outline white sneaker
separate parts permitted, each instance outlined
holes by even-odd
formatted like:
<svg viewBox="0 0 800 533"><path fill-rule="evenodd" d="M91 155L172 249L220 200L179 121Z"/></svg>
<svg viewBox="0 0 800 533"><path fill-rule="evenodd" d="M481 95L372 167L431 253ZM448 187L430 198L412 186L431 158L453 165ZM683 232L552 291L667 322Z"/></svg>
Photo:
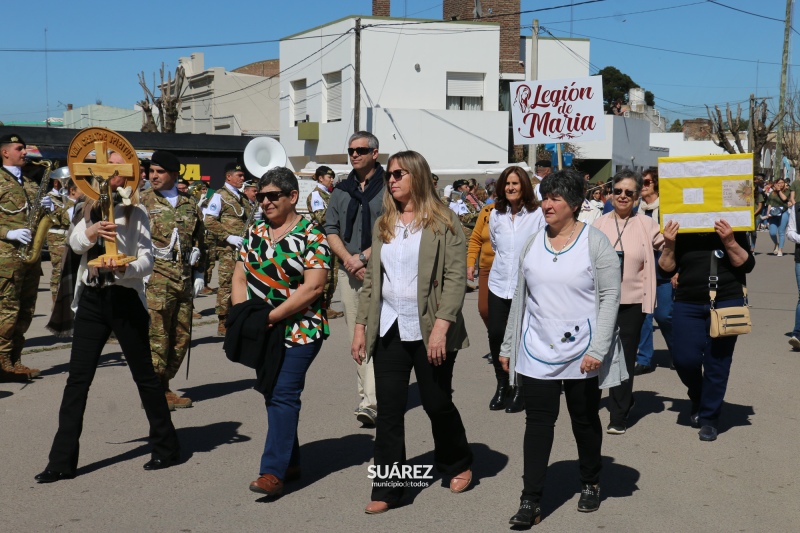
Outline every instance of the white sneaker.
<svg viewBox="0 0 800 533"><path fill-rule="evenodd" d="M800 350L800 340L798 339L794 336L792 336L789 340L788 342L792 347L795 350Z"/></svg>
<svg viewBox="0 0 800 533"><path fill-rule="evenodd" d="M782 257L783 255L783 253L780 249L776 254L777 257Z"/></svg>

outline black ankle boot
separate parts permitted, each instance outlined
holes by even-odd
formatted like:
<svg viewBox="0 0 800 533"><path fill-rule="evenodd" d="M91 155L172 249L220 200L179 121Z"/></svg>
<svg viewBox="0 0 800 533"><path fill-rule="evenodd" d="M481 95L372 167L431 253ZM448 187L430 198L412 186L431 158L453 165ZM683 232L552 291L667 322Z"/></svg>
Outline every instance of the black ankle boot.
<svg viewBox="0 0 800 533"><path fill-rule="evenodd" d="M541 509L539 503L529 500L522 500L518 512L509 519L509 524L516 526L529 527L539 524L541 520Z"/></svg>
<svg viewBox="0 0 800 533"><path fill-rule="evenodd" d="M521 387L517 386L518 387L514 387L512 400L507 404L505 411L507 413L515 413L523 411L525 407L524 396L523 398Z"/></svg>
<svg viewBox="0 0 800 533"><path fill-rule="evenodd" d="M489 406L490 410L501 410L505 408L506 404L506 396L508 396L510 389L508 379L504 380L500 379L497 383L497 387L496 392L490 402Z"/></svg>

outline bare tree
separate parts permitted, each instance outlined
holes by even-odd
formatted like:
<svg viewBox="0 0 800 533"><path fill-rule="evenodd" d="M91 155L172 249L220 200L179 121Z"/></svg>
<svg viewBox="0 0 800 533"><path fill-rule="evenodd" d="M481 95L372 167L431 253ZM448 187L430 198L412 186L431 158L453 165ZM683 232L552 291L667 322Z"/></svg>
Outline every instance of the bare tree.
<svg viewBox="0 0 800 533"><path fill-rule="evenodd" d="M741 134L746 132L747 122L741 119L741 105L737 104L736 116L731 112L730 105L726 105L725 119L718 105L714 107L714 112L706 105L707 113L712 125L713 135L716 139L715 143L729 154L747 153L741 142ZM756 172L762 171L761 154L770 136L783 116L783 113L776 113L768 123L768 110L766 100L762 100L751 107L751 114L749 122L752 126L752 133L750 150L753 154L754 168Z"/></svg>
<svg viewBox="0 0 800 533"><path fill-rule="evenodd" d="M154 93L156 84L154 79L152 90L147 85L143 71L138 75L139 83L144 92L144 99L138 103L143 110L143 123L141 131L146 132L152 132L175 133L177 120L180 112L182 90L185 79L185 72L182 65L176 68L174 81L171 74L167 72L167 80L164 79L165 71L163 62L160 71L160 94L157 98ZM158 126L153 114L153 106L158 110Z"/></svg>
<svg viewBox="0 0 800 533"><path fill-rule="evenodd" d="M782 136L783 152L784 156L791 162L793 168L800 169L800 89L795 88L786 96L785 109L785 119L786 121Z"/></svg>

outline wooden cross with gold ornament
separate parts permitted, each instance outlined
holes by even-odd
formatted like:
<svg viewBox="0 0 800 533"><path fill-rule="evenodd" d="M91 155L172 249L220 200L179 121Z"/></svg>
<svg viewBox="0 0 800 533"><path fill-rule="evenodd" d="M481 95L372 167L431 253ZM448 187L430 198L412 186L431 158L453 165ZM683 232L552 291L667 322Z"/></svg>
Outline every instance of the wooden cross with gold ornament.
<svg viewBox="0 0 800 533"><path fill-rule="evenodd" d="M134 191L138 189L139 175L139 162L134 149L126 139L115 132L104 128L88 128L78 133L72 141L68 150L68 162L71 175L76 186L89 198L100 201L104 220L115 222L113 199L109 184L110 180L117 176L124 177L127 185ZM88 266L109 268L112 258L118 266L133 262L136 258L118 252L117 241L104 241L106 253L89 262ZM109 146L124 159L125 163L109 163L108 158ZM94 163L84 161L93 148L96 160ZM97 189L91 185L96 183Z"/></svg>

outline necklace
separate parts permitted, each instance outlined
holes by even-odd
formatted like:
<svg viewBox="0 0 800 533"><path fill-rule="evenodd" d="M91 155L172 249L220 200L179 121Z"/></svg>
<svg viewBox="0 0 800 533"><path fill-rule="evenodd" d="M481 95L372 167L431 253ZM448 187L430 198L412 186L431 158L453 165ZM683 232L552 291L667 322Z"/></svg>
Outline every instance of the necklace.
<svg viewBox="0 0 800 533"><path fill-rule="evenodd" d="M401 217L400 215L399 220L400 223L403 227L403 239L407 238L409 234L409 227L413 222L413 216L411 221L406 224L403 220L403 214L405 214L406 213L401 213Z"/></svg>
<svg viewBox="0 0 800 533"><path fill-rule="evenodd" d="M554 246L551 241L548 235L547 238L551 248L553 249L554 255L553 262L557 262L559 256L566 248L569 244L574 234L575 230L577 226L577 222L574 222L572 230L567 240L560 250L556 251Z"/></svg>
<svg viewBox="0 0 800 533"><path fill-rule="evenodd" d="M297 220L296 216L293 220L293 223L288 226L288 227L279 237L275 238L274 235L274 230L271 229L273 228L268 228L268 231L272 231L271 239L273 243L280 241L283 237L285 237L292 228L296 225Z"/></svg>

